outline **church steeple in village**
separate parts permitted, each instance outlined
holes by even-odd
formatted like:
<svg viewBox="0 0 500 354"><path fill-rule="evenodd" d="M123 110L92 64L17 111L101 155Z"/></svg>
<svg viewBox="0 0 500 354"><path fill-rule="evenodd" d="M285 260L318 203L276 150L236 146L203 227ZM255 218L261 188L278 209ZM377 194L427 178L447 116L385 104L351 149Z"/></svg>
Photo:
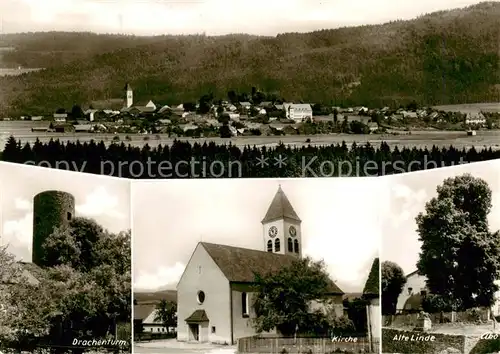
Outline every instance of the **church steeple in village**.
<svg viewBox="0 0 500 354"><path fill-rule="evenodd" d="M280 185L271 203L265 216L261 222L263 226L264 238L264 251L281 254L290 255L301 257L302 252L301 233L301 221Z"/></svg>
<svg viewBox="0 0 500 354"><path fill-rule="evenodd" d="M129 83L127 83L124 88L125 94L125 106L126 108L130 108L133 104L133 91Z"/></svg>

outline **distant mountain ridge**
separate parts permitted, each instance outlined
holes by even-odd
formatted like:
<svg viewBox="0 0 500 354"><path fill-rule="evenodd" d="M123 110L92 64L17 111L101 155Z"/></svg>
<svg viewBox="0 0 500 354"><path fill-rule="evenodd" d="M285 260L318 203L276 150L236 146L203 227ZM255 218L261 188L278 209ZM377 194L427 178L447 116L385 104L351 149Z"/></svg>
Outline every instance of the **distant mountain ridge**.
<svg viewBox="0 0 500 354"><path fill-rule="evenodd" d="M158 303L162 300L164 300L172 302L177 303L177 290L158 290L156 291L134 291L134 302L137 302L137 304L154 304Z"/></svg>
<svg viewBox="0 0 500 354"><path fill-rule="evenodd" d="M499 101L500 97L499 41L500 37L500 2L487 2L465 8L433 13L408 21L395 21L386 24L343 28L305 33L287 33L272 37L241 35L210 37L201 35L144 37L94 34L88 33L37 33L13 35L0 35L0 46L15 47L16 51L5 51L0 54L4 65L19 65L27 67L48 67L43 71L12 77L0 77L0 114L6 115L47 113L62 107L68 109L75 104L85 105L91 101L123 97L123 84L128 81L134 89L135 101L152 99L171 104L194 101L204 94L210 92L223 99L229 90L249 92L252 86L268 93L273 93L287 100L332 104L384 106L404 104L414 101L428 105Z"/></svg>

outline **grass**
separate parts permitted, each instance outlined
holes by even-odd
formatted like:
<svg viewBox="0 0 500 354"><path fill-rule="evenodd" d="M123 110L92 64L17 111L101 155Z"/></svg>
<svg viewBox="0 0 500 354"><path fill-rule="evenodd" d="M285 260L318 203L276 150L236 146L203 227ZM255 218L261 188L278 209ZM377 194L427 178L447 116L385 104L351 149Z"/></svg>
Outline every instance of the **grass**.
<svg viewBox="0 0 500 354"><path fill-rule="evenodd" d="M439 147L448 147L452 145L457 148L469 148L473 146L477 149L481 149L485 147L500 148L500 131L492 131L478 132L478 136L466 136L465 132L452 132L434 131L432 132L412 132L412 135L345 135L341 134L329 135L314 135L310 136L300 135L278 136L257 136L239 137L226 139L220 138L190 138L184 137L170 138L166 135L153 136L148 140L144 140L144 135L122 134L86 134L58 133L48 134L15 132L14 136L23 142L35 142L36 138L45 143L52 139L58 139L62 141L74 141L87 142L91 140L98 141L103 140L107 145L113 142L123 142L127 145L142 147L147 143L150 147L161 145L171 145L175 139L185 141L203 143L212 141L218 144L226 144L231 143L239 147L250 145L261 146L265 145L269 146L276 145L281 141L285 144L298 146L339 144L344 140L349 146L353 143L364 144L368 142L377 147L383 140L392 147L404 147L429 148L435 145ZM0 146L4 145L9 135L0 136Z"/></svg>
<svg viewBox="0 0 500 354"><path fill-rule="evenodd" d="M450 112L473 113L478 111L491 112L500 112L500 102L495 103L486 103L464 104L450 105L434 106L433 108L437 110ZM500 96L499 99L500 101Z"/></svg>
<svg viewBox="0 0 500 354"><path fill-rule="evenodd" d="M447 323L443 324L433 324L431 329L428 333L438 333L452 335L480 336L486 333L500 333L500 327L498 324L496 329L494 331L492 323L483 324L457 323ZM413 330L415 326L398 326L397 328L409 331Z"/></svg>

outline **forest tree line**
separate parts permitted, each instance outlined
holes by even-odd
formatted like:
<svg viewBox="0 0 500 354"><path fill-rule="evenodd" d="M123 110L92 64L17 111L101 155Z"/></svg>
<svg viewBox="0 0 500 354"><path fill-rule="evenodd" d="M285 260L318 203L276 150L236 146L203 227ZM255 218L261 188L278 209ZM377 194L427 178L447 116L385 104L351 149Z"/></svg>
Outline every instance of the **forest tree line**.
<svg viewBox="0 0 500 354"><path fill-rule="evenodd" d="M213 142L201 144L175 140L172 145L151 147L147 144L141 148L121 143L112 143L108 146L103 142L62 142L56 139L44 144L37 140L34 144L23 144L12 136L8 141L1 156L3 161L36 165L118 177L143 179L162 178L217 178L245 177L249 178L288 177L334 177L345 176L355 177L388 175L496 159L500 158L500 152L490 148L479 150L474 148L466 149L432 147L428 149L390 147L387 143L382 142L379 148L369 144L353 144L349 147L346 143L318 146L291 147L281 144L275 147L255 147L247 146L242 148L232 145L218 145Z"/></svg>

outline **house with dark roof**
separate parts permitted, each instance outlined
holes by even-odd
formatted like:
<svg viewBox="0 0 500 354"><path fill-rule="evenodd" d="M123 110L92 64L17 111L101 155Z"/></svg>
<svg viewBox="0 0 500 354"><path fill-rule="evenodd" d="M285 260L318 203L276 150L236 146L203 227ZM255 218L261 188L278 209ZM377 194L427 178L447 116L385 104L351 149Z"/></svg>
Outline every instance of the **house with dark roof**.
<svg viewBox="0 0 500 354"><path fill-rule="evenodd" d="M363 298L368 301L367 308L367 321L368 335L370 342L374 350L381 337L381 314L379 286L380 279L379 276L379 257L374 260L363 291Z"/></svg>
<svg viewBox="0 0 500 354"><path fill-rule="evenodd" d="M261 222L263 233L262 249L250 249L203 242L198 243L177 285L178 316L177 337L178 341L194 341L227 344L235 344L238 338L252 336L257 334L251 322L256 315L253 306L255 295L255 274L266 275L277 272L302 256L302 245L301 220L280 186ZM333 304L338 316L343 316L342 291L332 280L326 296Z"/></svg>
<svg viewBox="0 0 500 354"><path fill-rule="evenodd" d="M134 312L133 310L134 318L134 325L136 326L141 323L144 332L157 333L162 333L171 332L175 330L175 328L166 328L161 321L157 321L157 310L155 304L138 304L134 306Z"/></svg>

